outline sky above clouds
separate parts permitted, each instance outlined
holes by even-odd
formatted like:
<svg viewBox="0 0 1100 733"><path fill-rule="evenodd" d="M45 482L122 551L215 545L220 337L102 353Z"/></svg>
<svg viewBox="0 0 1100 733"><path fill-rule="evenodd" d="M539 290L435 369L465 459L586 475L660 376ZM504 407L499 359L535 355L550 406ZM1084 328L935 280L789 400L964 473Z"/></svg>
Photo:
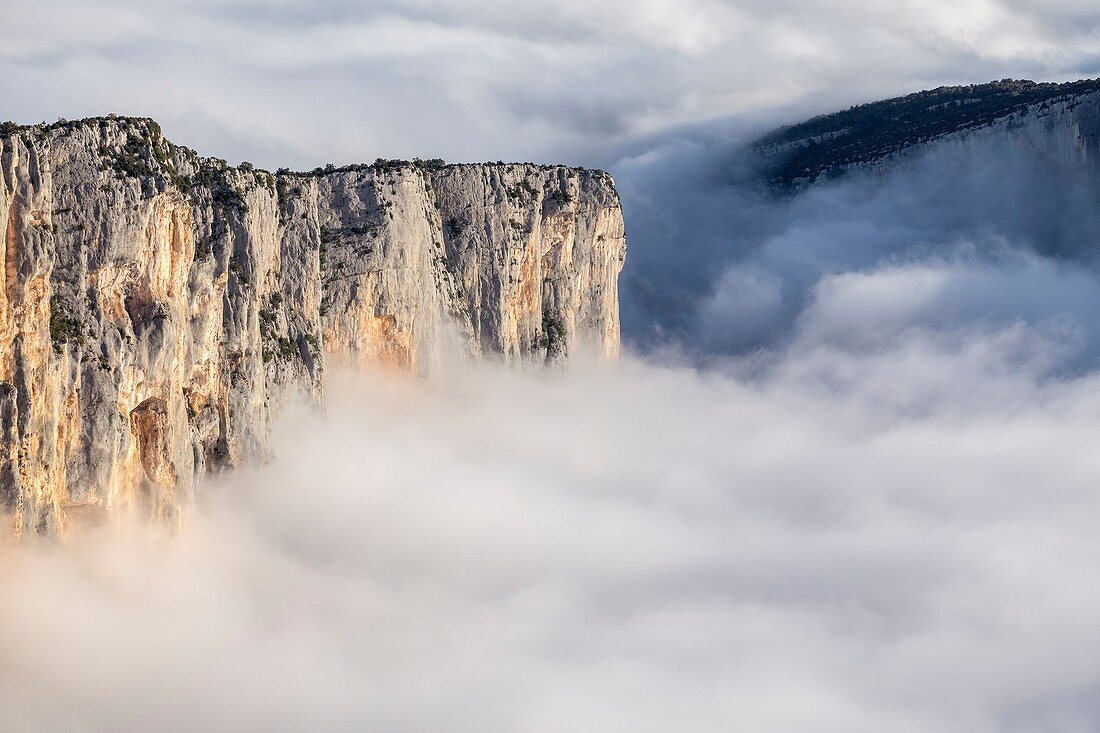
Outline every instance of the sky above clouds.
<svg viewBox="0 0 1100 733"><path fill-rule="evenodd" d="M256 0L41 0L2 0L0 12L9 31L0 53L0 84L5 118L26 122L114 113L154 116L174 141L235 162L245 159L270 168L393 157L444 157L450 160L533 160L611 166L622 146L671 128L735 116L765 124L940 84L976 82L1012 76L1056 80L1092 75L1100 68L1100 12L1092 2L1022 2L1018 0L734 0L561 0L549 2L386 0L379 2Z"/></svg>

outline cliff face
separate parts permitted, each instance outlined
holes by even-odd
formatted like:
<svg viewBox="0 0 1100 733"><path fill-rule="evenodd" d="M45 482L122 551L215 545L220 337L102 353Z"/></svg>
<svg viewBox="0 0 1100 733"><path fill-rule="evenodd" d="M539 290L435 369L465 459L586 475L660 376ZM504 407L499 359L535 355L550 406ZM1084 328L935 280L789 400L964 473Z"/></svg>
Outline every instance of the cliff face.
<svg viewBox="0 0 1100 733"><path fill-rule="evenodd" d="M365 170L332 173L301 183L292 178L289 200L292 211L317 212L324 286L323 321L327 352L369 363L383 362L405 368L424 369L440 359L440 349L457 344L474 355L494 354L510 360L560 356L581 343L613 358L619 349L617 278L626 253L623 223L616 193L605 173L518 165L378 166Z"/></svg>
<svg viewBox="0 0 1100 733"><path fill-rule="evenodd" d="M942 88L860 106L777 130L758 140L755 147L761 157L765 175L774 186L784 189L797 188L819 179L841 175L854 170L888 169L918 155L971 156L976 160L993 160L1026 153L1058 168L1097 164L1100 140L1100 79L1058 84L1007 80L988 84Z"/></svg>
<svg viewBox="0 0 1100 733"><path fill-rule="evenodd" d="M438 368L448 353L513 361L558 359L583 346L613 358L619 346L617 278L625 257L624 225L614 184L604 172L528 165L449 165L389 161L304 174L237 169L168 143L152 120L103 118L72 123L1 129L0 231L5 232L0 277L0 506L14 516L16 531L51 531L71 521L132 508L172 521L192 495L197 477L265 453L267 428L289 390L321 401L327 359L425 372Z"/></svg>

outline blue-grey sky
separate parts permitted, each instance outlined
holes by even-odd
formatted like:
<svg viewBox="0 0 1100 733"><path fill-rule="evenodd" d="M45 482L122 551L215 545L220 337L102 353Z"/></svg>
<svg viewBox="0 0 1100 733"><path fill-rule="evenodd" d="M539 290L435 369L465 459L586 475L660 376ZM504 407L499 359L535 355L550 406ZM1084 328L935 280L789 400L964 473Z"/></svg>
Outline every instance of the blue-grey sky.
<svg viewBox="0 0 1100 733"><path fill-rule="evenodd" d="M259 0L1 0L0 13L7 32L0 48L1 117L24 122L112 113L156 116L174 141L235 162L245 159L270 168L389 157L440 156L453 160L534 160L610 166L619 148L672 127L733 116L774 121L931 86L1008 77L1063 79L1095 74L1100 63L1100 8L1086 0L897 0L561 0L529 2L498 0L383 0L379 2Z"/></svg>

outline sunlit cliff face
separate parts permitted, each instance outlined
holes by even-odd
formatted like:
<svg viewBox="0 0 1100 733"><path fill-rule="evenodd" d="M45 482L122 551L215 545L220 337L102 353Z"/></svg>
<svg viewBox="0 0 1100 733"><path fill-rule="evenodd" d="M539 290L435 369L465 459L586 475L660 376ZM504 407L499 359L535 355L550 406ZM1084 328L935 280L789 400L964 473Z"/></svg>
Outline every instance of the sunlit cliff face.
<svg viewBox="0 0 1100 733"><path fill-rule="evenodd" d="M447 165L440 160L390 161L272 174L247 164L236 168L169 142L154 119L109 116L34 126L0 125L0 291L0 509L16 534L64 532L73 524L134 512L171 524L180 522L202 477L266 456L269 428L287 393L304 393L322 403L326 361L429 375L452 355L539 364L564 358L575 345L613 359L620 349L617 279L627 253L623 220L613 180L606 172L529 164Z"/></svg>

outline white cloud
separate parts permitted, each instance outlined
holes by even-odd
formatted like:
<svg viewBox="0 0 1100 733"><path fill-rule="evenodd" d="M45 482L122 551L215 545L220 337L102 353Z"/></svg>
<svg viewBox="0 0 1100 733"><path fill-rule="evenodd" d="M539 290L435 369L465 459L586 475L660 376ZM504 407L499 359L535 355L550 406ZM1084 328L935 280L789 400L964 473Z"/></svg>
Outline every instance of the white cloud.
<svg viewBox="0 0 1100 733"><path fill-rule="evenodd" d="M827 345L797 349L751 379L627 361L616 369L521 375L491 367L428 384L361 378L335 385L327 417L295 417L280 433L276 462L211 489L185 534L170 541L136 531L74 538L70 546L5 551L0 568L0 697L7 731L232 730L564 731L801 730L807 729L971 731L1094 727L1100 599L1091 580L1100 546L1094 528L1100 467L1092 451L1100 414L1096 377L1044 379L1047 341L1043 334L1010 328L955 340L927 331L861 355Z"/></svg>
<svg viewBox="0 0 1100 733"><path fill-rule="evenodd" d="M0 4L10 35L0 52L0 87L9 117L24 121L116 112L155 115L175 140L233 160L247 158L264 165L310 167L324 161L372 160L376 156L442 155L452 159L535 159L609 165L613 147L672 126L736 114L767 114L773 119L788 118L928 86L1009 76L1074 77L1091 74L1100 50L1097 12L1088 4L1039 5L999 0L906 3L848 0L842 3L811 0L666 2L662 0L534 3L393 1L364 4L340 2L197 2L110 0L95 4L58 0L31 3L8 0Z"/></svg>

